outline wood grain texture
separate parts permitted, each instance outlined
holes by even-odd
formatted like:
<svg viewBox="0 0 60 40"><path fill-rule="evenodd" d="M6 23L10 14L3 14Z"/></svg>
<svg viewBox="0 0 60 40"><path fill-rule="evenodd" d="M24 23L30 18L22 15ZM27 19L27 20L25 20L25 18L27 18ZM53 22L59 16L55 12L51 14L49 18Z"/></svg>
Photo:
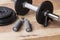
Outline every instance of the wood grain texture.
<svg viewBox="0 0 60 40"><path fill-rule="evenodd" d="M0 40L60 40L60 24L56 22L49 22L49 23L48 27L44 28L42 25L37 23L36 19L35 15L36 16L35 12L34 12L30 10L28 14L25 16L24 17L28 19L28 21L29 19L32 25L33 31L29 33L28 34L25 30L25 26L23 24L23 26L20 30L19 32L13 32L12 28L14 25L14 23L10 25L6 26L0 26ZM58 15L60 15L60 1L58 0L49 0L53 3L54 7L54 13ZM9 3L4 2L3 1L1 5L0 3L0 6L4 6L14 9L14 2L12 1L13 2L9 1ZM37 0L33 0L33 5L39 6L39 4L40 6L42 2L46 0L41 0L43 1L39 0L35 1ZM23 16L18 16L20 18Z"/></svg>

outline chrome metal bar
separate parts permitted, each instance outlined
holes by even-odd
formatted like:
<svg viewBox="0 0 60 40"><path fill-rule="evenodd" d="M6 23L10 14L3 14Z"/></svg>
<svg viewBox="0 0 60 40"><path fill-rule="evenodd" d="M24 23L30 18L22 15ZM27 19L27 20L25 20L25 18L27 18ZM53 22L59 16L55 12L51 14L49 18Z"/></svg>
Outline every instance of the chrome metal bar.
<svg viewBox="0 0 60 40"><path fill-rule="evenodd" d="M36 12L37 12L38 9L39 8L26 2L24 2L23 5L23 7L30 9Z"/></svg>

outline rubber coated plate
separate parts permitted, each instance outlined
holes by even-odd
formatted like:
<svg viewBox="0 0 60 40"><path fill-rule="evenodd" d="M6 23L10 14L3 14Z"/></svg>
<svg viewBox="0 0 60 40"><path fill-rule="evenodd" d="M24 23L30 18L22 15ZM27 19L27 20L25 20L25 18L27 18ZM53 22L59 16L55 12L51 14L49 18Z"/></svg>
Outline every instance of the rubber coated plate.
<svg viewBox="0 0 60 40"><path fill-rule="evenodd" d="M53 13L53 4L49 1L44 1L39 8L39 9L36 15L37 22L41 24L44 24L45 20L44 11L45 13L48 9L49 13ZM50 17L49 19L49 16L47 21L49 21Z"/></svg>
<svg viewBox="0 0 60 40"><path fill-rule="evenodd" d="M22 15L24 15L28 13L29 9L25 8L23 8L23 4L24 2L28 2L28 3L32 4L32 0L16 0L15 5L15 9L17 13L17 14Z"/></svg>
<svg viewBox="0 0 60 40"><path fill-rule="evenodd" d="M0 11L2 12L0 15L4 14L3 16L0 17L0 26L4 26L4 25L7 25L13 23L16 20L17 17L16 17L16 13L14 12L14 10L11 9L6 7L0 7L1 9ZM1 10L2 10L2 11ZM5 13L5 14L4 14Z"/></svg>
<svg viewBox="0 0 60 40"><path fill-rule="evenodd" d="M7 16L11 15L11 10L5 7L1 7L0 5L0 19L2 18L9 17Z"/></svg>

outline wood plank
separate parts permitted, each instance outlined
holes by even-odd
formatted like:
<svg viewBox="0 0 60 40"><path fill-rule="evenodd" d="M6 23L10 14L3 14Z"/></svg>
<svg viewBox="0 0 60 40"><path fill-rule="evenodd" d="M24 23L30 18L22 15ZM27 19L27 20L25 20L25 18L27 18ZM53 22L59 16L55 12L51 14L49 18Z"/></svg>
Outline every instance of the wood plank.
<svg viewBox="0 0 60 40"><path fill-rule="evenodd" d="M0 0L0 4L11 3L13 1L11 0Z"/></svg>

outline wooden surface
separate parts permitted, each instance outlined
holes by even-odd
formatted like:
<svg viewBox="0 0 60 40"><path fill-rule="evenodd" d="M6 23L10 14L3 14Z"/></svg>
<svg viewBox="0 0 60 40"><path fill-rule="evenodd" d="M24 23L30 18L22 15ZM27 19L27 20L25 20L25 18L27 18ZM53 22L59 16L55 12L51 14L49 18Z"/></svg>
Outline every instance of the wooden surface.
<svg viewBox="0 0 60 40"><path fill-rule="evenodd" d="M12 29L14 25L14 23L10 25L6 26L0 26L0 40L60 40L60 24L56 22L49 22L49 23L48 27L44 28L43 25L37 23L36 19L35 15L36 16L35 12L34 12L30 10L28 14L25 16L24 17L28 19L28 21L29 19L32 25L33 31L29 33L25 31L25 26L23 24L23 26L20 30L19 32L14 32ZM54 13L58 15L60 15L60 0L53 0L52 2L54 6ZM2 2L1 1L0 6L4 6L14 9L14 3L10 1L9 3L7 2ZM33 4L37 6L38 6L44 1L46 0L41 0L43 1L39 0L35 1L37 0L33 0ZM20 18L23 16L18 16ZM50 0L50 1L51 1L52 0Z"/></svg>

